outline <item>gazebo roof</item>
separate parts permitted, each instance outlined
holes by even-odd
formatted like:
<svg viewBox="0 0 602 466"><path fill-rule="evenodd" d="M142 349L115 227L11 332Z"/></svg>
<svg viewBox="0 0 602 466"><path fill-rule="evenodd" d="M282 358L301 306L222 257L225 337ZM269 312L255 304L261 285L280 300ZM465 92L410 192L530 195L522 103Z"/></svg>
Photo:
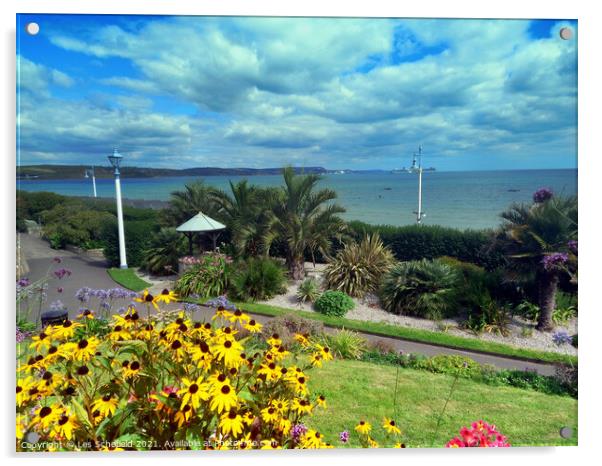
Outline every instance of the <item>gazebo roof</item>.
<svg viewBox="0 0 602 466"><path fill-rule="evenodd" d="M225 229L227 227L219 222L213 219L201 212L199 213L181 225L176 228L177 231L182 232L205 232Z"/></svg>

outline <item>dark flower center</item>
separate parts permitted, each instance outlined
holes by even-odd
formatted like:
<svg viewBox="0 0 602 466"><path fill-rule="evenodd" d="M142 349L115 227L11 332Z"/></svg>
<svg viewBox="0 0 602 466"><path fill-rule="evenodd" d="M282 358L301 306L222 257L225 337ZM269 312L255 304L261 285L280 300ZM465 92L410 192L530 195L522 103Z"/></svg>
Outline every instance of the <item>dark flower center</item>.
<svg viewBox="0 0 602 466"><path fill-rule="evenodd" d="M178 326L179 325L183 324L184 320L181 318L177 318L175 322Z"/></svg>
<svg viewBox="0 0 602 466"><path fill-rule="evenodd" d="M204 326L204 328L208 330L211 329L211 325L210 323L206 323Z"/></svg>
<svg viewBox="0 0 602 466"><path fill-rule="evenodd" d="M103 396L102 400L106 402L107 402L111 399L111 395L109 394L107 394Z"/></svg>
<svg viewBox="0 0 602 466"><path fill-rule="evenodd" d="M123 368L124 366L124 368L129 366L129 362L130 361L127 360L123 361L122 366Z"/></svg>
<svg viewBox="0 0 602 466"><path fill-rule="evenodd" d="M122 326L118 325L114 327L114 331L116 332L120 332L122 330Z"/></svg>
<svg viewBox="0 0 602 466"><path fill-rule="evenodd" d="M89 372L89 370L87 366L82 366L77 369L77 374L82 376L88 374Z"/></svg>
<svg viewBox="0 0 602 466"><path fill-rule="evenodd" d="M62 415L58 422L59 425L63 425L67 423L69 419L66 415Z"/></svg>
<svg viewBox="0 0 602 466"><path fill-rule="evenodd" d="M135 313L132 314L131 319L135 321L139 320L139 314L135 312Z"/></svg>
<svg viewBox="0 0 602 466"><path fill-rule="evenodd" d="M17 386L16 388L16 392L17 394L22 392L23 390L24 389L20 386Z"/></svg>
<svg viewBox="0 0 602 466"><path fill-rule="evenodd" d="M226 377L224 374L220 374L217 378L218 381L221 382L225 381Z"/></svg>
<svg viewBox="0 0 602 466"><path fill-rule="evenodd" d="M190 384L189 391L192 395L193 394L197 393L199 389L198 385L195 383L194 382L191 386Z"/></svg>
<svg viewBox="0 0 602 466"><path fill-rule="evenodd" d="M256 325L256 321L253 319L252 318L249 322L250 327L251 326L255 326Z"/></svg>
<svg viewBox="0 0 602 466"><path fill-rule="evenodd" d="M188 329L188 327L184 324L183 323L179 326L179 330L182 332L186 332Z"/></svg>
<svg viewBox="0 0 602 466"><path fill-rule="evenodd" d="M75 388L73 387L69 387L65 389L64 393L67 395L73 395L75 392Z"/></svg>
<svg viewBox="0 0 602 466"><path fill-rule="evenodd" d="M392 426L395 426L395 421L392 420L388 423Z"/></svg>
<svg viewBox="0 0 602 466"><path fill-rule="evenodd" d="M48 371L44 373L43 378L45 380L50 380L52 378L53 374L49 371Z"/></svg>
<svg viewBox="0 0 602 466"><path fill-rule="evenodd" d="M42 407L39 413L40 418L43 418L51 414L52 410L50 407Z"/></svg>
<svg viewBox="0 0 602 466"><path fill-rule="evenodd" d="M190 405L186 405L182 410L182 412L186 413L187 412L191 410L191 409Z"/></svg>
<svg viewBox="0 0 602 466"><path fill-rule="evenodd" d="M137 361L135 361L130 364L130 369L135 370L139 370L140 368L140 363Z"/></svg>
<svg viewBox="0 0 602 466"><path fill-rule="evenodd" d="M163 289L162 293L160 294L165 295L169 295L169 293L168 289Z"/></svg>
<svg viewBox="0 0 602 466"><path fill-rule="evenodd" d="M145 301L148 302L152 302L154 298L153 297L151 294L147 294L145 298Z"/></svg>
<svg viewBox="0 0 602 466"><path fill-rule="evenodd" d="M68 319L63 322L63 327L67 328L71 326L72 324L72 322Z"/></svg>
<svg viewBox="0 0 602 466"><path fill-rule="evenodd" d="M306 380L305 381L305 377L300 377L299 376L298 381L300 384L304 384Z"/></svg>
<svg viewBox="0 0 602 466"><path fill-rule="evenodd" d="M209 352L209 348L208 344L204 341L201 341L199 345L202 352L205 353Z"/></svg>
<svg viewBox="0 0 602 466"><path fill-rule="evenodd" d="M178 340L176 340L172 343L171 348L175 350L179 349L182 345L180 341Z"/></svg>
<svg viewBox="0 0 602 466"><path fill-rule="evenodd" d="M58 349L56 347L52 346L53 347L49 348L49 354L55 354L53 353L57 352Z"/></svg>
<svg viewBox="0 0 602 466"><path fill-rule="evenodd" d="M237 417L237 413L234 411L230 411L228 415L229 419L233 420L234 419Z"/></svg>
<svg viewBox="0 0 602 466"><path fill-rule="evenodd" d="M228 349L232 347L232 343L231 341L227 341L224 343L224 347Z"/></svg>
<svg viewBox="0 0 602 466"><path fill-rule="evenodd" d="M83 349L87 347L89 343L88 342L88 341L84 339L80 341L79 340L78 347L81 349Z"/></svg>
<svg viewBox="0 0 602 466"><path fill-rule="evenodd" d="M48 335L43 332L39 334L39 339L42 340L46 338L47 336Z"/></svg>
<svg viewBox="0 0 602 466"><path fill-rule="evenodd" d="M227 385L223 385L221 389L221 392L225 395L229 394L231 390L229 386Z"/></svg>
<svg viewBox="0 0 602 466"><path fill-rule="evenodd" d="M236 316L241 316L242 314L243 313L239 310L236 310L234 314Z"/></svg>
<svg viewBox="0 0 602 466"><path fill-rule="evenodd" d="M34 395L38 393L38 389L34 387L35 388L33 388L29 390L29 395Z"/></svg>

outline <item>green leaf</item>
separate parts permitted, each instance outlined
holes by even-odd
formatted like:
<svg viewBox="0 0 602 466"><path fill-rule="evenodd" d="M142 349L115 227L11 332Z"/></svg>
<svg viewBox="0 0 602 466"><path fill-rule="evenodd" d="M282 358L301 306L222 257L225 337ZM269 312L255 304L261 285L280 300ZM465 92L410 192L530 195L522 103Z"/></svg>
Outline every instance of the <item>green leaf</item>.
<svg viewBox="0 0 602 466"><path fill-rule="evenodd" d="M71 400L71 404L77 417L79 421L83 422L88 428L93 429L93 427L88 418L88 415L86 411L82 405L76 400Z"/></svg>

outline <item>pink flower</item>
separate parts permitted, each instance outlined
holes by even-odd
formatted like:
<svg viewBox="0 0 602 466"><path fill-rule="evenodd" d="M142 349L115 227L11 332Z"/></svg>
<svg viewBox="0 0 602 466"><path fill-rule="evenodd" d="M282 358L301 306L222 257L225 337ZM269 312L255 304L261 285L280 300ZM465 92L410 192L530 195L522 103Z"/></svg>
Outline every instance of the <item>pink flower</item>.
<svg viewBox="0 0 602 466"><path fill-rule="evenodd" d="M471 423L471 428L462 427L460 431L460 437L456 437L450 440L446 445L447 448L476 447L510 447L506 437L497 431L496 426L481 420Z"/></svg>

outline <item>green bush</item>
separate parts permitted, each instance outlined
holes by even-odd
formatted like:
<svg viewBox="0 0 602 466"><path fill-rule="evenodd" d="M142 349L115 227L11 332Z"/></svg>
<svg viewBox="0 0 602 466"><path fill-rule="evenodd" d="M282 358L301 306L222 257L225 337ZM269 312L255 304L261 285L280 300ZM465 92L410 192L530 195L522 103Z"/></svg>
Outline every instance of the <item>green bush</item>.
<svg viewBox="0 0 602 466"><path fill-rule="evenodd" d="M175 285L174 290L179 296L186 297L195 295L201 298L210 298L224 295L231 286L232 276L232 271L224 255L212 253L203 255L199 264L195 265L181 275Z"/></svg>
<svg viewBox="0 0 602 466"><path fill-rule="evenodd" d="M362 355L367 349L367 340L357 332L342 329L332 333L324 333L318 338L318 342L324 346L327 346L333 356L346 359L360 359Z"/></svg>
<svg viewBox="0 0 602 466"><path fill-rule="evenodd" d="M264 326L262 330L262 335L265 339L269 338L275 334L281 338L285 347L294 343L293 337L296 333L307 336L315 336L324 333L324 327L322 323L312 319L308 319L289 313L269 320Z"/></svg>
<svg viewBox="0 0 602 466"><path fill-rule="evenodd" d="M456 306L455 299L459 282L459 275L453 268L438 260L424 260L419 261L403 262L394 266L384 278L380 293L383 306L388 312L437 319L449 314L452 309Z"/></svg>
<svg viewBox="0 0 602 466"><path fill-rule="evenodd" d="M342 291L353 297L363 297L366 293L377 291L382 276L391 268L394 261L391 251L384 246L378 234L368 234L359 243L353 242L344 246L327 266L324 272L324 280L327 288Z"/></svg>
<svg viewBox="0 0 602 466"><path fill-rule="evenodd" d="M115 221L115 217L107 212L91 210L87 210L83 204L75 202L68 202L70 203L60 204L51 209L40 214L43 222L43 235L50 242L51 246L56 249L63 248L67 245L72 245L84 248L88 248L102 243L103 237L101 233L104 226L110 224Z"/></svg>
<svg viewBox="0 0 602 466"><path fill-rule="evenodd" d="M186 250L185 238L182 234L177 232L175 228L163 228L151 237L149 249L144 252L144 257L142 263L142 268L154 274L161 275L167 275L172 274L178 270L178 259L185 254Z"/></svg>
<svg viewBox="0 0 602 466"><path fill-rule="evenodd" d="M314 302L320 295L320 287L316 278L307 278L299 285L298 290L296 294L297 298L301 303L306 302Z"/></svg>
<svg viewBox="0 0 602 466"><path fill-rule="evenodd" d="M449 256L457 258L462 261L470 262L491 270L506 264L506 260L502 252L491 247L492 241L492 234L486 230L462 230L432 225L393 226L387 225L372 225L357 221L353 221L348 223L353 236L358 240L366 234L379 234L385 246L389 247L396 258L401 261L408 261L425 259L433 259L444 256Z"/></svg>
<svg viewBox="0 0 602 466"><path fill-rule="evenodd" d="M269 299L278 294L285 292L286 277L282 266L274 260L258 258L251 258L246 261L236 265L240 269L235 273L232 284L234 293L237 298L241 300L249 300L253 301Z"/></svg>
<svg viewBox="0 0 602 466"><path fill-rule="evenodd" d="M159 227L158 223L154 220L142 220L138 221L124 221L124 227L127 262L129 267L134 267L141 266L145 258L145 252L150 248L150 241L153 234L158 231ZM117 225L116 219L104 225L102 234L105 242L104 253L111 266L119 266L120 261L119 256L119 247Z"/></svg>
<svg viewBox="0 0 602 466"><path fill-rule="evenodd" d="M481 366L475 361L468 357L456 355L438 355L429 358L416 364L415 368L422 368L434 373L451 374L458 374L462 376L471 378L481 373Z"/></svg>
<svg viewBox="0 0 602 466"><path fill-rule="evenodd" d="M345 292L329 290L325 292L315 301L314 306L317 311L325 315L342 317L350 310L354 308L355 305L353 301Z"/></svg>

